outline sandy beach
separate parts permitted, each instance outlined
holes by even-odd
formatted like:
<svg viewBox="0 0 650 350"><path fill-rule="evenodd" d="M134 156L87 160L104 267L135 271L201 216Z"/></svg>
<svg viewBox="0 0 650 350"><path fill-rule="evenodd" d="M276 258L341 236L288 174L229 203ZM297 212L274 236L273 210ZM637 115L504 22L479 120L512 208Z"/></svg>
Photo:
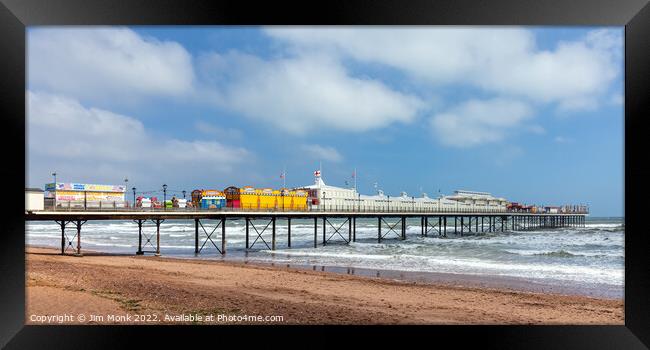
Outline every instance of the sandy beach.
<svg viewBox="0 0 650 350"><path fill-rule="evenodd" d="M26 257L26 324L345 324L624 324L623 300L617 300L493 288L402 281L317 271L218 261L194 260L147 256L113 255L85 252L83 257L58 255L55 249L28 247Z"/></svg>

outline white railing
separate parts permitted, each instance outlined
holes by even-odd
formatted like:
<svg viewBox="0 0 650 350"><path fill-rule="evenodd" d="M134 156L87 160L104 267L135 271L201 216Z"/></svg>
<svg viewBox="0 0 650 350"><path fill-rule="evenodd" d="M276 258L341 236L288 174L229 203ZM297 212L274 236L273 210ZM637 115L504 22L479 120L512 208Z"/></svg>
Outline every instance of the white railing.
<svg viewBox="0 0 650 350"><path fill-rule="evenodd" d="M328 212L361 213L453 213L486 214L496 213L513 214L588 214L588 210L580 211L567 211L554 213L546 212L532 212L513 210L507 210L506 208L456 207L448 207L430 208L383 206L367 206L363 205L352 207L348 205L343 206L333 205L321 205L304 208L286 207L278 207L260 208L256 207L248 208L220 207L222 208L172 207L133 207L130 202L116 201L87 202L79 201L58 201L55 209L51 203L46 203L44 210L49 211L108 211L113 212L117 211L132 212Z"/></svg>

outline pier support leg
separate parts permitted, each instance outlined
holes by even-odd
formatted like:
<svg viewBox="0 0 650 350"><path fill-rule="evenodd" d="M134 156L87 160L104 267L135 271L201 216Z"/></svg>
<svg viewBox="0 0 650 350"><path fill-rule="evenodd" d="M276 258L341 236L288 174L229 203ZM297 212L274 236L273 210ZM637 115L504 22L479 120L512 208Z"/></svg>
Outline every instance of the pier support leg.
<svg viewBox="0 0 650 350"><path fill-rule="evenodd" d="M354 242L356 242L356 217L354 217L352 218L353 224L352 223L353 227L353 231L352 240Z"/></svg>
<svg viewBox="0 0 650 350"><path fill-rule="evenodd" d="M438 219L438 236L441 236L443 234L442 231L442 217L439 216ZM446 229L446 220L445 222L445 231ZM446 232L445 235L446 237Z"/></svg>
<svg viewBox="0 0 650 350"><path fill-rule="evenodd" d="M348 243L352 241L352 217L348 217Z"/></svg>
<svg viewBox="0 0 650 350"><path fill-rule="evenodd" d="M464 231L464 217L461 216L461 226L460 235L462 238Z"/></svg>
<svg viewBox="0 0 650 350"><path fill-rule="evenodd" d="M323 217L323 230L322 235L323 245L326 245L326 217Z"/></svg>
<svg viewBox="0 0 650 350"><path fill-rule="evenodd" d="M289 218L287 219L288 237L288 248L292 247L291 246L291 218Z"/></svg>
<svg viewBox="0 0 650 350"><path fill-rule="evenodd" d="M155 221L156 225L156 251L155 256L160 256L160 225L161 221L160 219L156 219Z"/></svg>
<svg viewBox="0 0 650 350"><path fill-rule="evenodd" d="M78 219L76 223L77 233L77 250L76 254L77 256L81 256L81 245L80 241L82 222L79 220Z"/></svg>
<svg viewBox="0 0 650 350"><path fill-rule="evenodd" d="M226 254L226 219L224 216L221 220L222 237L221 246L222 244L221 254L224 255Z"/></svg>
<svg viewBox="0 0 650 350"><path fill-rule="evenodd" d="M457 224L458 218L456 215L454 218L454 234L457 234Z"/></svg>
<svg viewBox="0 0 650 350"><path fill-rule="evenodd" d="M66 224L64 220L60 221L62 222L57 222L60 224L61 230L61 254L64 255L65 253L66 242L65 241L65 228Z"/></svg>
<svg viewBox="0 0 650 350"><path fill-rule="evenodd" d="M245 243L246 249L249 249L249 220L250 220L247 216L245 219Z"/></svg>
<svg viewBox="0 0 650 350"><path fill-rule="evenodd" d="M447 217L445 216L443 220L444 220L444 229L443 233L444 237L447 237Z"/></svg>
<svg viewBox="0 0 650 350"><path fill-rule="evenodd" d="M406 240L406 217L402 217L401 223L402 225L401 230L402 240Z"/></svg>
<svg viewBox="0 0 650 350"><path fill-rule="evenodd" d="M478 229L478 217L479 216L475 217L475 232L477 232L477 234L479 230Z"/></svg>
<svg viewBox="0 0 650 350"><path fill-rule="evenodd" d="M425 228L424 223L424 217L421 217L421 237L424 237Z"/></svg>
<svg viewBox="0 0 650 350"><path fill-rule="evenodd" d="M381 217L378 217L378 243L381 243Z"/></svg>
<svg viewBox="0 0 650 350"><path fill-rule="evenodd" d="M144 253L142 249L142 228L143 220L139 219L137 220L138 228L138 249L136 253L136 255L143 255ZM196 234L197 241L198 243L198 226L196 231L197 235Z"/></svg>
<svg viewBox="0 0 650 350"><path fill-rule="evenodd" d="M318 218L314 217L314 248L317 248L317 219Z"/></svg>
<svg viewBox="0 0 650 350"><path fill-rule="evenodd" d="M274 215L272 218L272 249L270 250L275 250L276 244L276 218Z"/></svg>
<svg viewBox="0 0 650 350"><path fill-rule="evenodd" d="M424 217L423 219L424 221L423 232L423 236L428 237L429 224L428 223L428 217Z"/></svg>

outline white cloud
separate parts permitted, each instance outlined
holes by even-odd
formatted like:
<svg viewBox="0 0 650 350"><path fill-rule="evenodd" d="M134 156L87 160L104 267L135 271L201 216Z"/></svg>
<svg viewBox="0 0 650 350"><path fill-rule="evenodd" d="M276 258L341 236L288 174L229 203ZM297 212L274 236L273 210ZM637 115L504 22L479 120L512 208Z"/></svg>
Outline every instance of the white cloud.
<svg viewBox="0 0 650 350"><path fill-rule="evenodd" d="M31 180L55 170L67 169L68 174L78 173L89 179L105 179L111 174L140 173L141 178L162 178L175 178L179 179L199 173L206 174L224 174L232 170L234 166L245 163L253 156L247 149L227 146L218 142L197 140L188 141L169 138L156 138L146 130L141 122L131 117L117 114L104 110L85 107L75 100L63 96L37 92L28 92L27 129L29 175Z"/></svg>
<svg viewBox="0 0 650 350"><path fill-rule="evenodd" d="M112 101L118 98L133 98L133 94L149 96L178 96L191 91L194 77L191 55L178 43L142 37L130 29L107 27L93 28L73 27L35 29L28 31L28 79L31 90L38 90L73 96L78 99L86 98L94 100L104 99Z"/></svg>
<svg viewBox="0 0 650 350"><path fill-rule="evenodd" d="M377 80L351 77L339 62L323 55L263 60L254 56L232 52L224 55L214 54L202 57L202 71L206 72L208 81L217 87L217 93L213 95L213 103L242 114L250 118L263 121L286 131L298 134L325 128L355 131L362 131L384 127L395 122L411 122L418 111L425 104L417 98L393 90Z"/></svg>
<svg viewBox="0 0 650 350"><path fill-rule="evenodd" d="M399 28L366 27L288 28L271 27L263 29L272 40L273 56L269 59L236 52L203 54L196 59L179 43L142 36L127 28L77 28L39 28L28 31L28 78L30 89L68 96L92 105L111 106L129 100L139 101L146 96L182 96L190 103L207 103L280 130L301 136L327 129L360 132L379 129L395 123L410 123L432 106L430 95L435 97L440 88L477 88L494 97L491 102L472 100L434 116L430 121L436 135L445 145L466 146L502 140L512 128L493 125L500 121L512 126L520 122L507 117L533 114L512 108L517 104L543 108L545 104L554 104L559 111L592 110L604 103L618 103L617 91L611 91L611 83L619 76L622 59L622 38L620 30L602 29L591 31L581 39L561 42L549 50L539 48L533 31L520 28L403 27ZM407 80L395 79L400 84L417 87L417 94L402 92L379 77L358 76L346 65L351 59L354 64L375 64L392 68L406 76ZM99 109L85 108L105 130L112 128L101 120L131 124L118 129L139 134L137 120ZM206 136L234 140L241 139L241 131L221 127L209 122L198 122L197 126ZM96 146L95 151L122 161L133 156L110 147ZM67 154L73 154L90 146L77 138L65 145ZM494 119L477 117L480 113L471 109L478 104L497 115ZM462 131L463 136L452 138L440 133L444 131ZM542 126L530 124L527 131L543 133ZM61 111L60 120L70 118ZM507 113L496 113L502 107Z"/></svg>
<svg viewBox="0 0 650 350"><path fill-rule="evenodd" d="M493 93L529 98L534 101L548 103L555 102L571 107L592 107L587 101L591 101L605 92L608 86L619 73L621 61L622 45L621 32L607 29L589 32L585 38L570 42L562 42L553 50L548 51L537 48L533 31L517 28L350 28L346 27L326 28L272 28L266 28L266 33L272 37L290 43L297 52L326 52L354 58L359 61L383 64L399 69L414 78L436 84L469 84Z"/></svg>
<svg viewBox="0 0 650 350"><path fill-rule="evenodd" d="M542 135L546 133L546 131L543 127L539 125L534 124L526 127L525 128L526 130L538 135Z"/></svg>
<svg viewBox="0 0 650 350"><path fill-rule="evenodd" d="M242 131L234 128L223 127L203 121L197 121L194 125L196 130L206 135L215 137L219 139L238 140L244 136Z"/></svg>
<svg viewBox="0 0 650 350"><path fill-rule="evenodd" d="M501 141L513 129L532 116L532 111L529 106L519 101L498 98L489 100L471 100L454 107L445 112L434 115L430 120L430 126L436 139L444 145L456 147L470 147L485 143Z"/></svg>
<svg viewBox="0 0 650 350"><path fill-rule="evenodd" d="M334 148L329 146L323 146L315 144L309 145L302 145L301 148L302 151L313 158L319 160L323 160L333 162L339 162L343 160L343 156Z"/></svg>

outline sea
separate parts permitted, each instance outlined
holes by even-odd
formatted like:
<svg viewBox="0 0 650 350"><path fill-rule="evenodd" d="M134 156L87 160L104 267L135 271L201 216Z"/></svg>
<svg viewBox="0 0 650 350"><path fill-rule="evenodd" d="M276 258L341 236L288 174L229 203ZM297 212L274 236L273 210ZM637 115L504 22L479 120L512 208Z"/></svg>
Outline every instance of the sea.
<svg viewBox="0 0 650 350"><path fill-rule="evenodd" d="M409 281L440 282L456 284L476 283L484 287L504 287L536 291L550 291L563 294L574 294L622 300L624 293L624 240L625 230L623 218L597 218L587 217L585 227L548 228L522 231L488 232L461 236L453 234L453 220L445 238L430 232L428 237L422 237L419 218L407 223L407 240L402 240L384 224L382 231L387 236L379 244L377 240L377 219L356 219L356 242L347 243L347 224L340 219L328 224L326 236L330 239L326 245L322 246L322 220L318 221L318 247L314 249L314 220L292 219L291 234L291 248L287 247L287 229L285 220L277 219L276 250L271 250L271 238L270 225L260 238L255 231L261 231L270 221L256 220L250 230L251 249L245 250L245 222L241 220L227 221L227 253L222 256L214 246L221 247L221 228L217 228L208 240L207 236L215 227L217 221L202 221L205 232L200 228L201 254L195 255L194 220L166 220L160 226L160 249L163 256L191 259L223 260L372 276ZM138 227L133 221L88 221L82 228L82 249L117 254L135 254L138 244ZM26 241L27 245L60 248L61 240L60 227L53 222L31 222L26 222ZM148 222L143 229L144 250L155 250L155 226ZM65 229L69 239L75 235L74 225L70 225ZM335 229L340 226L341 235L335 234Z"/></svg>

